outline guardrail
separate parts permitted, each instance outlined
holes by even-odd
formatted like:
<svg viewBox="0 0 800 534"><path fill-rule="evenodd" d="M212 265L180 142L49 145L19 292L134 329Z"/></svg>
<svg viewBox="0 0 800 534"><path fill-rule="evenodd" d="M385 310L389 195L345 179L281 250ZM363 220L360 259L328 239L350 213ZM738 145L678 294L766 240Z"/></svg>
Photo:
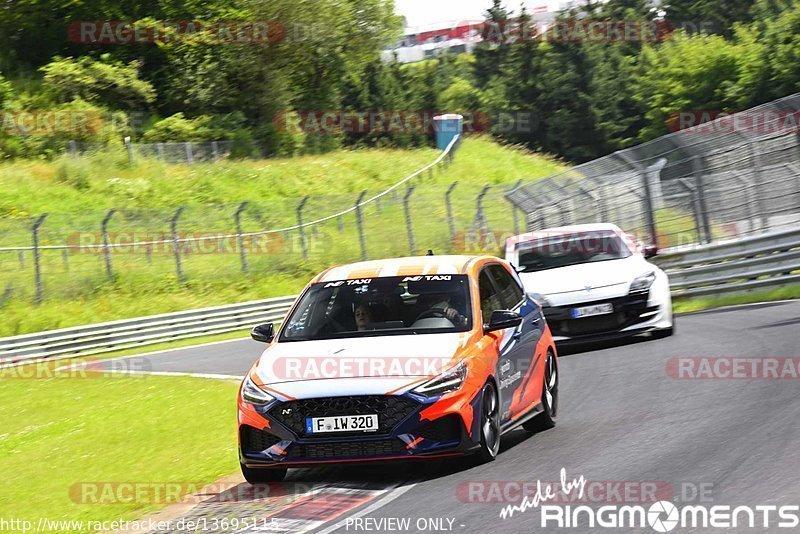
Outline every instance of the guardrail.
<svg viewBox="0 0 800 534"><path fill-rule="evenodd" d="M775 231L731 241L665 251L656 261L669 275L673 298L714 297L754 291L763 291L800 283L800 229Z"/></svg>
<svg viewBox="0 0 800 534"><path fill-rule="evenodd" d="M130 319L49 331L4 338L0 338L0 365L13 365L29 361L89 355L140 347L168 341L231 332L266 322L281 322L296 297L289 296L248 302Z"/></svg>
<svg viewBox="0 0 800 534"><path fill-rule="evenodd" d="M117 321L24 335L0 339L0 365L13 365L43 359L57 359L96 354L146 346L167 341L225 333L247 328L260 323L281 321L296 297L290 296ZM664 251L656 260L669 275L674 298L727 295L739 292L770 289L800 283L800 228L766 233L733 241Z"/></svg>

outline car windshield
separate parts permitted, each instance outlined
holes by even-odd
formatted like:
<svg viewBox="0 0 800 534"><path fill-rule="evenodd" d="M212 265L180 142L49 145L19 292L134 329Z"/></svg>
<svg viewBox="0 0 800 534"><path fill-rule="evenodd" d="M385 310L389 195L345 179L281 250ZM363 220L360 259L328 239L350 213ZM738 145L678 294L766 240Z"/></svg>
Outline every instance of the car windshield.
<svg viewBox="0 0 800 534"><path fill-rule="evenodd" d="M519 244L518 252L518 266L525 272L533 272L575 265L627 258L632 254L619 235L613 231L592 231L552 236Z"/></svg>
<svg viewBox="0 0 800 534"><path fill-rule="evenodd" d="M472 325L468 278L463 275L423 275L399 277L381 277L318 283L309 287L286 322L279 341L298 341L406 334L424 334L469 331Z"/></svg>

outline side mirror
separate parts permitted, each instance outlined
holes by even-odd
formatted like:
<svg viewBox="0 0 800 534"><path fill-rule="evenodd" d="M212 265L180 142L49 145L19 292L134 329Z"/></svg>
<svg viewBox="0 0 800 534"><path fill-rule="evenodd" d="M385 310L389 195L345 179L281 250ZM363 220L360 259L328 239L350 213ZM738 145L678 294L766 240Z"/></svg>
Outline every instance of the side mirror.
<svg viewBox="0 0 800 534"><path fill-rule="evenodd" d="M252 329L251 334L252 339L259 342L267 343L271 343L275 336L274 327L274 323L266 323L261 325L256 326Z"/></svg>
<svg viewBox="0 0 800 534"><path fill-rule="evenodd" d="M489 324L484 324L484 333L488 333L494 331L517 327L522 323L522 318L518 313L507 310L495 310L492 314Z"/></svg>
<svg viewBox="0 0 800 534"><path fill-rule="evenodd" d="M649 244L645 245L643 254L646 259L649 259L653 257L657 256L658 252L659 252L659 248L657 244Z"/></svg>

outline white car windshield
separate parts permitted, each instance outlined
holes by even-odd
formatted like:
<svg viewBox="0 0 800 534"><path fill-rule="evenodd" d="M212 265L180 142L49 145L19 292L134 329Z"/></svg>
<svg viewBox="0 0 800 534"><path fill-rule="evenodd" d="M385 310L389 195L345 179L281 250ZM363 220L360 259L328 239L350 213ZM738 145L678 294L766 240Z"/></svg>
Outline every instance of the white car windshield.
<svg viewBox="0 0 800 534"><path fill-rule="evenodd" d="M279 341L300 341L389 335L461 332L470 330L472 323L470 308L468 277L463 275L431 275L427 276L381 277L354 280L343 280L313 284L304 294L283 328Z"/></svg>
<svg viewBox="0 0 800 534"><path fill-rule="evenodd" d="M547 237L522 243L518 246L518 266L526 272L533 272L581 264L628 258L632 253L618 234L612 231L588 231Z"/></svg>

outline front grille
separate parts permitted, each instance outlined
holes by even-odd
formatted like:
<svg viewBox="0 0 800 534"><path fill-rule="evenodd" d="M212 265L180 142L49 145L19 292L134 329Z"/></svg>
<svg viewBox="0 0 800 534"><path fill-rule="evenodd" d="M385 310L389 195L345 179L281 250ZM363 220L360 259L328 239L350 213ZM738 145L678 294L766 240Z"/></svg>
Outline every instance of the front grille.
<svg viewBox="0 0 800 534"><path fill-rule="evenodd" d="M240 428L240 437L243 451L257 452L261 452L280 442L282 439L265 431L249 426L245 425Z"/></svg>
<svg viewBox="0 0 800 534"><path fill-rule="evenodd" d="M457 441L461 439L461 430L462 426L461 419L457 414L452 414L429 422L420 427L415 433L418 436L431 441L439 443L443 443L453 441Z"/></svg>
<svg viewBox="0 0 800 534"><path fill-rule="evenodd" d="M407 453L405 444L398 439L389 440L363 441L328 443L314 443L294 444L287 453L288 459L321 459L356 458L390 456Z"/></svg>
<svg viewBox="0 0 800 534"><path fill-rule="evenodd" d="M351 415L363 415L378 414L378 433L388 433L399 423L419 408L419 403L405 397L388 395L373 395L371 396L355 396L322 398L291 401L278 404L270 410L269 415L286 426L299 435L305 435L305 417L321 417ZM335 435L346 435L349 433L338 433ZM363 434L362 431L355 434Z"/></svg>

